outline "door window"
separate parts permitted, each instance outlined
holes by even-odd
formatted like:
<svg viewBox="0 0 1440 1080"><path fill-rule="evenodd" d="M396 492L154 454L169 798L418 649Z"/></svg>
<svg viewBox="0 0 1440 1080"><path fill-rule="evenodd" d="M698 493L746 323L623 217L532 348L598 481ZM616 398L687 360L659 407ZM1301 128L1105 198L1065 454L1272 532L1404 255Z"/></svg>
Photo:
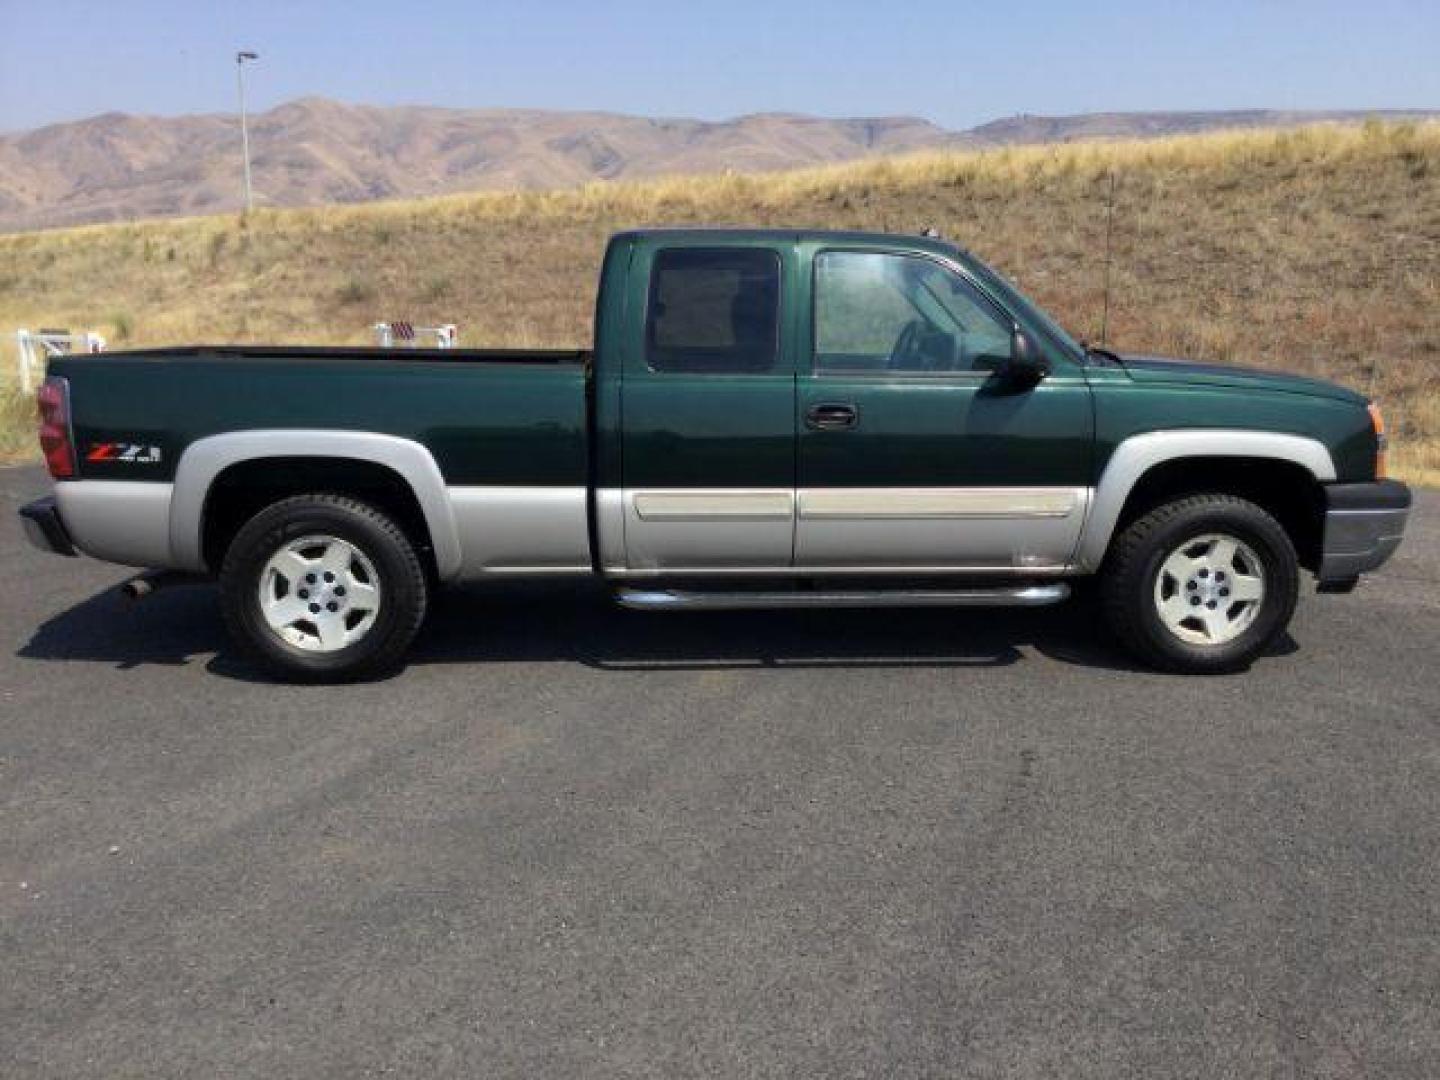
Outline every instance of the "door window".
<svg viewBox="0 0 1440 1080"><path fill-rule="evenodd" d="M778 316L780 285L780 260L776 253L767 249L673 249L657 251L652 272L646 330L648 364L653 371L708 374L765 373L775 368L778 351Z"/></svg>
<svg viewBox="0 0 1440 1080"><path fill-rule="evenodd" d="M997 369L1009 357L1012 326L1003 314L962 277L933 260L897 254L837 251L820 253L815 260L815 368L818 373L983 373Z"/></svg>

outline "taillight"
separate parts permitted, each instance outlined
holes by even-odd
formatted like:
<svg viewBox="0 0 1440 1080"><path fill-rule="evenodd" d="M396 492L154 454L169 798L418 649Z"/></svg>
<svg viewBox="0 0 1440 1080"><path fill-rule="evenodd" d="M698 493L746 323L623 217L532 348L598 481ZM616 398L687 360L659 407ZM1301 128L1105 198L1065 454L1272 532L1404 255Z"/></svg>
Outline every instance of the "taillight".
<svg viewBox="0 0 1440 1080"><path fill-rule="evenodd" d="M1387 462L1388 438L1383 417L1377 403L1369 402L1368 409L1376 441L1375 479L1384 479L1387 475Z"/></svg>
<svg viewBox="0 0 1440 1080"><path fill-rule="evenodd" d="M55 478L69 478L75 475L75 456L71 433L68 381L62 377L53 375L46 378L37 393L39 420L38 430L40 444L51 476Z"/></svg>

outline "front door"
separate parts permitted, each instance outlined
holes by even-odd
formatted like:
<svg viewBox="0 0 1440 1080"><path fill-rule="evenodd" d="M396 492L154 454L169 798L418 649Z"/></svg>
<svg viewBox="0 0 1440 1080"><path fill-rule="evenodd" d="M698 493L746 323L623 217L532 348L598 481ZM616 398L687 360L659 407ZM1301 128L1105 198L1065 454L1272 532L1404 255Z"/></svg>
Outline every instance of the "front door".
<svg viewBox="0 0 1440 1080"><path fill-rule="evenodd" d="M648 284L622 374L621 399L623 426L621 462L626 568L632 571L673 573L787 569L792 563L795 489L794 369L783 296L794 273L794 244L717 243L712 246L666 245L663 237L636 250L632 271Z"/></svg>
<svg viewBox="0 0 1440 1080"><path fill-rule="evenodd" d="M1014 324L1007 313L956 268L932 258L870 250L817 250L812 280L813 334L797 381L798 475L796 567L873 571L1054 572L1071 560L1089 500L1088 471L1093 425L1088 387L1074 362L1051 357L1056 369L1035 387L1019 388L994 375L1008 355Z"/></svg>

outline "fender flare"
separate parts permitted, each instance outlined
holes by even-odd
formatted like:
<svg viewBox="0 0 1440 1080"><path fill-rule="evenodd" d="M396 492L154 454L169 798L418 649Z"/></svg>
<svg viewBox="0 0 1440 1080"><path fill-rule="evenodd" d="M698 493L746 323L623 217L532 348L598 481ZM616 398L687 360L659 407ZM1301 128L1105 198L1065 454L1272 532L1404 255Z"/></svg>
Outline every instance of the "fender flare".
<svg viewBox="0 0 1440 1080"><path fill-rule="evenodd" d="M444 478L429 451L418 442L380 433L314 429L254 429L211 436L197 440L185 449L177 466L169 522L171 550L176 564L185 569L204 572L203 518L207 496L216 478L226 469L242 463L270 458L297 457L359 460L380 465L398 474L412 490L424 516L440 579L448 582L460 573L461 546Z"/></svg>
<svg viewBox="0 0 1440 1080"><path fill-rule="evenodd" d="M1288 462L1305 468L1318 482L1333 482L1337 476L1332 456L1324 444L1311 437L1284 433L1235 429L1186 429L1143 433L1124 439L1114 450L1100 478L1077 549L1076 567L1083 572L1094 572L1101 565L1124 506L1135 485L1151 468L1177 460L1202 457L1246 457Z"/></svg>

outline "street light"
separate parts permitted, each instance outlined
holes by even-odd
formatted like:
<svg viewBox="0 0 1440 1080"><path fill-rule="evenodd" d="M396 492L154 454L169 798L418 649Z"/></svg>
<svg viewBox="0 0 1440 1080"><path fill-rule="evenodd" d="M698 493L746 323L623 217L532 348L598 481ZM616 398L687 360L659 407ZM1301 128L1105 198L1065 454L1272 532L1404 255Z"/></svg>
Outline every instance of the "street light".
<svg viewBox="0 0 1440 1080"><path fill-rule="evenodd" d="M243 71L245 61L258 61L258 54L252 51L243 50L236 53L237 80L242 138L242 149L244 172L244 193L245 209L248 214L253 208L248 130L245 102Z"/></svg>

